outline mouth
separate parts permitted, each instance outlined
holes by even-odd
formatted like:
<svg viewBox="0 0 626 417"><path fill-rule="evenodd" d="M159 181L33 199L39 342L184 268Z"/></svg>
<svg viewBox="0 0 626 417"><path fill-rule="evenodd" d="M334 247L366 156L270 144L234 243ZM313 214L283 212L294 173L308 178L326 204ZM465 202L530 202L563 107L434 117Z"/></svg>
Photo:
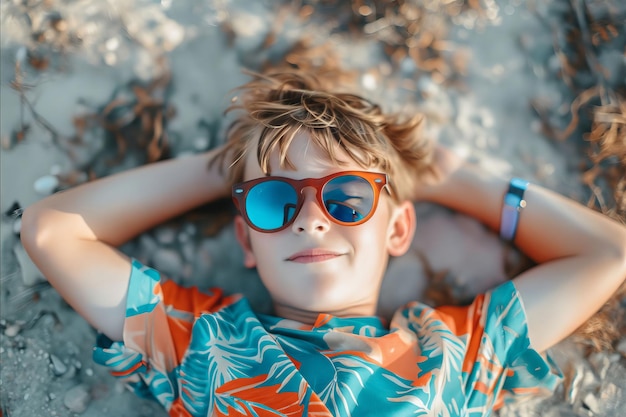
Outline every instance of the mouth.
<svg viewBox="0 0 626 417"><path fill-rule="evenodd" d="M343 255L342 253L320 249L313 249L301 251L292 255L285 260L292 262L299 263L311 263L322 262L337 258Z"/></svg>

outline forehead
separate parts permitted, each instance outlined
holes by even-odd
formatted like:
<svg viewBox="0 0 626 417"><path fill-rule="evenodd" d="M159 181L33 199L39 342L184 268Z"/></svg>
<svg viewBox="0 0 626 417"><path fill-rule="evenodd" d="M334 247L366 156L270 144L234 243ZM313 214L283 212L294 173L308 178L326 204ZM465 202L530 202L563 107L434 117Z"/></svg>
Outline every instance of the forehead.
<svg viewBox="0 0 626 417"><path fill-rule="evenodd" d="M286 152L287 159L294 165L295 169L285 166L281 167L279 151L275 150L270 157L270 171L267 175L288 177L297 179L308 178L319 178L339 171L350 170L366 170L349 156L337 143L332 144L335 161L331 160L326 151L313 141L308 132L299 132L294 138ZM246 155L244 173L244 180L249 180L266 176L259 165L257 155L258 139L252 143Z"/></svg>

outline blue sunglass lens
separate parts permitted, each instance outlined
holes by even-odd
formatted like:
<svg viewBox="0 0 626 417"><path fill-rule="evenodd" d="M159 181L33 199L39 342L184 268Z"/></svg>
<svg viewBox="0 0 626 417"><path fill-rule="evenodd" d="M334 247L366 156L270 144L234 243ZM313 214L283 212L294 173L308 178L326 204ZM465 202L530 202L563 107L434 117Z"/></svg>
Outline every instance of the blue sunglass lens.
<svg viewBox="0 0 626 417"><path fill-rule="evenodd" d="M339 221L346 223L353 223L358 222L368 216L372 209L374 200L374 190L368 181L360 176L350 175L345 175L333 179L326 184L322 192L324 204L328 212L331 216Z"/></svg>
<svg viewBox="0 0 626 417"><path fill-rule="evenodd" d="M251 223L260 229L267 230L273 230L281 227L292 219L297 205L297 194L295 189L290 185L282 181L267 181L256 185L250 189L246 197L245 208L248 217Z"/></svg>

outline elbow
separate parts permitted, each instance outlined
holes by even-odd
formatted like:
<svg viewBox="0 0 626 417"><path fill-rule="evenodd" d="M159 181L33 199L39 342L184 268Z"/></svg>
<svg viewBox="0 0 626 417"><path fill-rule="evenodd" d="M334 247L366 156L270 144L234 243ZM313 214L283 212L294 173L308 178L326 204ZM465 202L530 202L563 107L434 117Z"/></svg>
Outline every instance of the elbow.
<svg viewBox="0 0 626 417"><path fill-rule="evenodd" d="M32 207L28 207L23 211L21 219L20 239L24 248L32 259L36 256L37 251L41 249L48 233L45 224L46 222L43 213L39 210Z"/></svg>

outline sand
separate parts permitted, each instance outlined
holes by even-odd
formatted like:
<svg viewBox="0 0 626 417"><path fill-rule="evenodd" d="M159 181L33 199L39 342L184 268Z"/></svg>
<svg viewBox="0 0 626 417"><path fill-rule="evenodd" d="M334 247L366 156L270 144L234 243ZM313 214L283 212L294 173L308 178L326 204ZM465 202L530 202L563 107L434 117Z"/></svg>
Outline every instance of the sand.
<svg viewBox="0 0 626 417"><path fill-rule="evenodd" d="M32 39L33 28L24 23L23 10L11 2L4 5L0 67L1 207L4 214L15 201L24 208L60 187L45 190L46 181L62 178L60 188L70 173L90 167L101 176L145 163L143 151L135 146L118 165L107 166L101 161L115 154L115 143L98 128L88 130L81 145L69 140L76 132L73 117L99 111L116 93L128 98L130 80L148 81L164 73L155 58L164 55L173 81L164 98L177 111L167 122L172 158L203 151L220 141L224 123L221 114L230 101L229 91L247 79L240 70L281 58L296 40L304 38L315 44L328 40L345 66L358 70L362 92L391 110L423 111L429 114L428 132L441 142L489 170L508 176L518 175L581 201L587 195L580 178L581 151L576 140L558 143L545 136L529 103L538 98L560 105L572 100L560 81L551 75L553 31L538 16L550 11L522 1L485 2L483 17L467 11L447 23L450 53L465 55L466 70L458 75L459 86L442 85L436 73L417 70L409 58L395 69L386 64L385 53L373 39L351 36L341 29L347 22L327 20L329 6L317 8L303 21L300 8L286 11L281 2L205 1L192 6L160 1L81 1L81 6L52 1L49 10L40 5L31 9L32 26L40 25L44 16L57 11L67 25L38 45ZM1 397L3 415L15 417L46 416L166 416L157 403L135 397L90 360L96 333L48 285L22 251L15 218L4 215L1 227ZM387 316L400 302L427 297L428 276L421 253L434 271L446 270L461 299L495 286L505 279L504 262L517 256L497 236L474 220L433 205L418 204L419 222L412 252L391 262L383 287L380 313ZM247 294L259 311L268 309L269 300L254 272L245 269L230 225L222 223L229 210L219 206L200 223L188 219L158 227L124 246L123 250L185 284L205 286L217 285ZM552 398L500 412L500 416L623 416L626 411L626 338L622 339L617 353L606 351L586 356L582 347L569 338L550 352L569 377ZM10 84L15 78L15 61L22 62L26 98L51 130L37 121ZM47 68L38 70L28 63L26 51L49 59ZM65 34L81 34L82 43L74 45ZM30 126L23 139L15 139L24 122ZM268 34L274 34L274 42L267 46Z"/></svg>

